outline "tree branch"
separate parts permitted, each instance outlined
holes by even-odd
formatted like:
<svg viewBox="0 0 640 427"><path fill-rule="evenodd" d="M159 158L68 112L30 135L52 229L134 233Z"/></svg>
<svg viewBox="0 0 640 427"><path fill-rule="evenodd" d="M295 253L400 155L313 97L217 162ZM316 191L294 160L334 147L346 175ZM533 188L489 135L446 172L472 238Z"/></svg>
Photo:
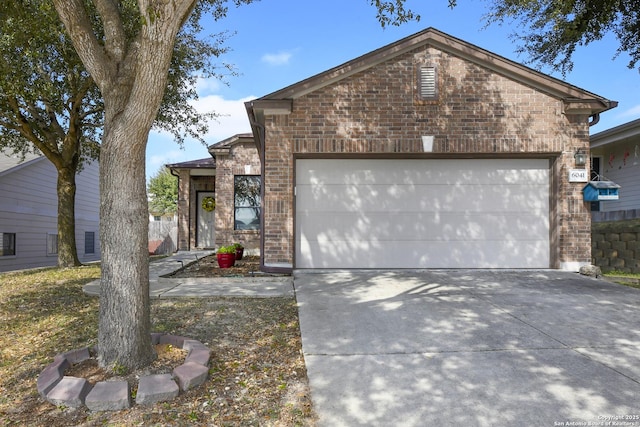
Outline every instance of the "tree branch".
<svg viewBox="0 0 640 427"><path fill-rule="evenodd" d="M30 141L56 166L59 164L59 153L57 145L54 141L52 145L52 137L41 129L37 128L35 129L38 133L42 133L44 137L44 140L39 137L34 130L33 126L23 114L21 113L19 103L15 97L11 97L7 100L10 106L16 115L17 122L18 126L14 127L22 136Z"/></svg>
<svg viewBox="0 0 640 427"><path fill-rule="evenodd" d="M119 63L124 58L127 46L127 39L121 18L118 4L112 0L94 0L98 13L102 20L105 36L105 49L112 60Z"/></svg>
<svg viewBox="0 0 640 427"><path fill-rule="evenodd" d="M54 4L57 12L71 38L75 48L83 63L101 90L106 88L115 78L117 69L117 63L110 60L103 47L97 39L93 31L90 19L85 8L83 0L54 0Z"/></svg>

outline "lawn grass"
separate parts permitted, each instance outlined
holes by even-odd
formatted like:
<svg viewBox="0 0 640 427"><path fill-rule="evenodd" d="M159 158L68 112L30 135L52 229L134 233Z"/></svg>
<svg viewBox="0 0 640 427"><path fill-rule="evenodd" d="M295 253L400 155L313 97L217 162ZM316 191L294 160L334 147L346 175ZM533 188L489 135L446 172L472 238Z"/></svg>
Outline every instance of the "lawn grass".
<svg viewBox="0 0 640 427"><path fill-rule="evenodd" d="M205 298L151 299L152 330L188 337L201 341L212 350L209 377L201 386L180 394L177 399L148 406L135 405L127 410L112 412L92 412L85 408L56 407L38 395L35 380L56 354L97 344L97 332L99 299L82 293L83 285L100 277L99 264L68 269L51 268L11 273L0 273L0 426L47 426L67 425L100 426L159 425L236 426L314 426L315 418L309 395L306 371L302 354L296 302L294 298Z"/></svg>
<svg viewBox="0 0 640 427"><path fill-rule="evenodd" d="M640 289L640 273L630 273L619 271L614 270L607 272L603 273L603 276L617 283L633 288Z"/></svg>
<svg viewBox="0 0 640 427"><path fill-rule="evenodd" d="M82 290L83 285L101 276L99 266L94 265L67 269L49 268L13 273L4 273L0 275L0 407L14 404L13 400L18 397L35 393L35 380L44 366L51 362L53 355L83 346L95 344L97 334L98 300L85 295Z"/></svg>

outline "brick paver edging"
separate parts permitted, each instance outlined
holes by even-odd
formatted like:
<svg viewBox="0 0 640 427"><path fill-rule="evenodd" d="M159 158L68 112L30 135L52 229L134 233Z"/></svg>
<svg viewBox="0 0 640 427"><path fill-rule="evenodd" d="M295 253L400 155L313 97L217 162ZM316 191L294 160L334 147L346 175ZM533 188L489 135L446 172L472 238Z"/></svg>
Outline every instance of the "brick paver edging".
<svg viewBox="0 0 640 427"><path fill-rule="evenodd" d="M89 348L87 347L56 355L53 362L42 371L37 380L37 390L42 397L53 404L76 408L85 405L92 411L112 411L126 409L132 406L131 394L127 381L103 381L92 385L86 379L63 375L68 367L91 358ZM151 333L152 345L169 344L187 351L187 355L183 364L175 368L172 374L148 375L140 378L134 404L148 405L175 398L180 392L196 387L207 379L210 351L205 345L198 341L175 335Z"/></svg>

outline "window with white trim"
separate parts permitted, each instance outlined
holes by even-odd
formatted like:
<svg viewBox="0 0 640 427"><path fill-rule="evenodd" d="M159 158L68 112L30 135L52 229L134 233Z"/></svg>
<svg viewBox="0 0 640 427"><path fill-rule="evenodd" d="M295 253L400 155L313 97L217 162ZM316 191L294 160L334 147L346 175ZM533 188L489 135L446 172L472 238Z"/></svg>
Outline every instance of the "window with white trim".
<svg viewBox="0 0 640 427"><path fill-rule="evenodd" d="M0 233L0 241L2 244L0 248L0 256L16 256L16 233Z"/></svg>

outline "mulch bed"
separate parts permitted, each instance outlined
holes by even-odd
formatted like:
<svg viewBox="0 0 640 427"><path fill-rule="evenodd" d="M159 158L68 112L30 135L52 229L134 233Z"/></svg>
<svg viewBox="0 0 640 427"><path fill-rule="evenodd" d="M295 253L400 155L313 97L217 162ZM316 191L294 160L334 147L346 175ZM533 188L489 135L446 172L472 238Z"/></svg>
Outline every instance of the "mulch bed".
<svg viewBox="0 0 640 427"><path fill-rule="evenodd" d="M247 277L264 276L265 273L260 272L260 256L245 256L240 260L236 260L235 265L230 268L220 268L218 264L216 255L214 254L200 259L196 262L190 264L172 274L166 277L173 278L213 277Z"/></svg>

